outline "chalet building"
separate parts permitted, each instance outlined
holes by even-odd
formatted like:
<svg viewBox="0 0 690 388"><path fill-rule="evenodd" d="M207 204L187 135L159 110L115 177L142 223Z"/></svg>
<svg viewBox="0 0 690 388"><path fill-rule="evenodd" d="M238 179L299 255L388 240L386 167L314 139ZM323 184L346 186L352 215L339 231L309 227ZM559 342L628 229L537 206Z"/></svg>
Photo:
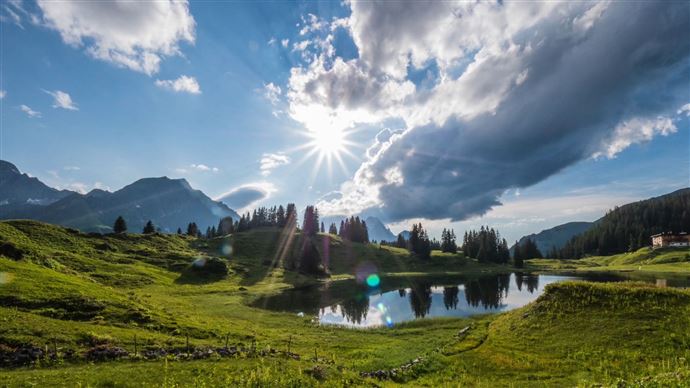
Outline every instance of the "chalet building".
<svg viewBox="0 0 690 388"><path fill-rule="evenodd" d="M666 232L657 234L651 236L652 240L652 248L675 247L690 247L690 234L683 232L679 233Z"/></svg>

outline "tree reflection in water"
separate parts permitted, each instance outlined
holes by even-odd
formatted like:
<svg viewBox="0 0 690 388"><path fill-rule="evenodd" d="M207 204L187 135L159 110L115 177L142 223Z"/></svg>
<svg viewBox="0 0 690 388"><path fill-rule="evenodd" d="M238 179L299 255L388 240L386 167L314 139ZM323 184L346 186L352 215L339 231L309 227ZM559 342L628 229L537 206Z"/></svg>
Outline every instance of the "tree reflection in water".
<svg viewBox="0 0 690 388"><path fill-rule="evenodd" d="M342 316L352 323L359 324L366 320L367 314L369 310L369 296L364 292L360 292L356 297L347 299L339 305L340 307Z"/></svg>
<svg viewBox="0 0 690 388"><path fill-rule="evenodd" d="M452 287L444 287L443 292L443 297L444 305L447 310L456 309L459 301L458 299L459 291L459 286L454 286Z"/></svg>
<svg viewBox="0 0 690 388"><path fill-rule="evenodd" d="M509 274L478 278L465 283L465 295L467 303L473 307L477 307L481 306L488 309L498 309L503 303L503 299L508 297L510 278Z"/></svg>
<svg viewBox="0 0 690 388"><path fill-rule="evenodd" d="M413 283L409 293L409 299L412 310L417 318L423 318L429 313L432 301L431 295L432 297L431 285L427 283Z"/></svg>

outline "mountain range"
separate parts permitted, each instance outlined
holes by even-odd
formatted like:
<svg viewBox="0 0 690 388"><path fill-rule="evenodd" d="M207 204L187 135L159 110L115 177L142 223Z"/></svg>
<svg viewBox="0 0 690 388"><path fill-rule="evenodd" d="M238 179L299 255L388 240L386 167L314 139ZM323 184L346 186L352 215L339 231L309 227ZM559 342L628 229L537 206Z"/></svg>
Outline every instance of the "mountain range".
<svg viewBox="0 0 690 388"><path fill-rule="evenodd" d="M547 254L555 248L558 249L562 248L567 242L575 236L585 232L591 228L596 223L594 222L570 222L547 229L540 232L521 237L518 242L521 246L528 238L536 243L537 247L542 254ZM515 246L511 247L512 252Z"/></svg>
<svg viewBox="0 0 690 388"><path fill-rule="evenodd" d="M212 200L201 191L193 189L185 179L171 179L167 177L143 178L114 192L95 189L86 194L82 194L66 190L57 190L44 184L37 179L21 173L17 167L7 161L0 161L0 219L34 219L79 229L83 231L108 232L118 216L123 216L131 231L140 231L148 220L152 220L158 229L164 232L175 232L178 227L185 230L188 223L195 222L201 230L218 224L219 219L228 216L238 219L238 214L223 203Z"/></svg>

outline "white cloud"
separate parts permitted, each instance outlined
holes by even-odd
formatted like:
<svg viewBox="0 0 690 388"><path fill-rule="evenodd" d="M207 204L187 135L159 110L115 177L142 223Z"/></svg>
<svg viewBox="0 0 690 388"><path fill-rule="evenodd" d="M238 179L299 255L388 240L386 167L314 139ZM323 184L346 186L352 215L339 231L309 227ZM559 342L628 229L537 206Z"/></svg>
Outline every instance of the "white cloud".
<svg viewBox="0 0 690 388"><path fill-rule="evenodd" d="M200 87L197 81L194 77L190 77L185 75L183 75L178 78L174 80L156 80L155 85L161 88L169 90L176 92L184 92L192 94L200 94L201 92Z"/></svg>
<svg viewBox="0 0 690 388"><path fill-rule="evenodd" d="M282 91L280 87L271 82L272 83L264 84L263 93L264 97L273 105L278 104Z"/></svg>
<svg viewBox="0 0 690 388"><path fill-rule="evenodd" d="M187 167L183 168L176 168L175 171L176 172L180 174L184 174L188 173L199 172L205 173L206 172L211 172L215 173L220 171L220 169L216 167L212 167L204 164L191 164Z"/></svg>
<svg viewBox="0 0 690 388"><path fill-rule="evenodd" d="M73 101L72 102L71 96L67 93L59 90L53 91L44 90L44 92L52 96L54 100L53 108L60 108L68 110L73 110L75 111L79 109Z"/></svg>
<svg viewBox="0 0 690 388"><path fill-rule="evenodd" d="M292 68L287 93L290 116L309 130L349 127L395 120L404 123L402 132L376 143L350 181L341 186L342 196L317 204L325 213L350 214L376 207L392 221L414 217L463 219L483 214L500 204L499 198L507 191L530 186L597 152L612 156L629 146L675 132L669 109L688 93L678 79L685 79L684 66L690 54L690 41L678 37L690 35L690 27L683 16L688 9L674 2L646 2L626 3L586 1L563 4L551 2L478 2L448 1L427 3L348 2L352 14L344 21L327 23L309 15L300 26L300 40L292 43L296 51L301 51L303 62ZM350 34L359 56L348 60L337 55L333 45L333 29L343 28ZM413 84L410 69L433 75L430 89ZM662 24L653 16L661 13L670 17Z"/></svg>
<svg viewBox="0 0 690 388"><path fill-rule="evenodd" d="M40 17L24 8L22 0L8 0L2 3L4 5L0 10L0 22L9 22L14 24L23 30L24 28L23 22L27 21L32 24L36 25L40 25Z"/></svg>
<svg viewBox="0 0 690 388"><path fill-rule="evenodd" d="M79 171L80 169L80 167L76 166L65 166L62 168L66 171Z"/></svg>
<svg viewBox="0 0 690 388"><path fill-rule="evenodd" d="M625 121L616 126L610 138L605 140L601 150L594 153L592 157L597 158L604 156L610 159L615 157L618 154L633 144L638 144L651 141L653 137L657 135L666 136L676 132L677 128L671 119L667 117L658 117L654 119L635 118Z"/></svg>
<svg viewBox="0 0 690 388"><path fill-rule="evenodd" d="M41 117L41 113L30 108L29 106L23 104L19 106L20 110L21 110L28 115L28 117L32 118L37 117L35 118L39 118Z"/></svg>
<svg viewBox="0 0 690 388"><path fill-rule="evenodd" d="M690 103L688 103L684 105L677 111L677 115L682 115L684 112L686 116L690 117Z"/></svg>
<svg viewBox="0 0 690 388"><path fill-rule="evenodd" d="M280 166L290 163L291 159L287 155L280 153L264 153L260 161L260 168L262 176L269 176L272 170Z"/></svg>
<svg viewBox="0 0 690 388"><path fill-rule="evenodd" d="M0 89L0 99L4 99L5 98L7 94L5 90Z"/></svg>
<svg viewBox="0 0 690 388"><path fill-rule="evenodd" d="M217 197L216 200L224 203L239 212L247 211L261 202L271 197L277 190L275 186L272 183L263 181L264 182L255 182L242 185L231 190Z"/></svg>
<svg viewBox="0 0 690 388"><path fill-rule="evenodd" d="M281 44L283 48L287 48L289 44L289 39L286 38L281 40Z"/></svg>
<svg viewBox="0 0 690 388"><path fill-rule="evenodd" d="M43 22L46 26L59 32L64 42L75 47L84 47L87 53L97 59L107 61L119 66L150 75L158 72L161 60L168 56L180 55L180 42L195 43L195 21L189 10L188 1L174 1L170 0L134 2L124 0L101 2L77 1L62 1L38 0L38 4L43 14Z"/></svg>
<svg viewBox="0 0 690 388"><path fill-rule="evenodd" d="M61 186L59 185L57 186L61 189L65 189L77 192L81 194L85 194L89 192L94 189L98 189L108 191L110 191L110 187L106 185L101 182L95 182L94 184L90 184L82 182L71 182Z"/></svg>

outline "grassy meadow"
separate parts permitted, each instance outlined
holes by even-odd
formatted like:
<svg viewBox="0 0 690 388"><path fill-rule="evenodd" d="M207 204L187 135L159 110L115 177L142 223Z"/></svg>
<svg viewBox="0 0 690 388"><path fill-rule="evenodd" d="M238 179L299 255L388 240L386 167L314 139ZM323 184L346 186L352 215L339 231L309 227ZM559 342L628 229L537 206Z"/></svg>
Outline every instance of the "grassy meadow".
<svg viewBox="0 0 690 388"><path fill-rule="evenodd" d="M624 253L608 256L593 256L575 260L537 259L529 260L527 266L529 270L565 271L630 272L664 274L671 275L676 274L681 276L690 274L690 248L666 248L654 249L646 247L633 252Z"/></svg>
<svg viewBox="0 0 690 388"><path fill-rule="evenodd" d="M0 366L0 386L328 386L393 386L405 383L416 386L687 386L690 374L690 291L634 283L606 284L571 282L549 285L545 294L532 304L506 313L467 318L422 319L385 328L351 329L316 324L313 317L265 310L250 306L258 298L288 289L325 281L283 269L294 256L299 236L271 227L210 240L159 234L90 235L33 221L0 221L0 357L27 345L44 350L44 356L27 364ZM351 277L360 263L372 263L380 274L399 276L427 273L466 273L512 271L508 266L485 266L459 256L434 252L429 262L421 262L399 248L345 242L334 236L320 236L320 253L330 264L332 281ZM194 264L216 258L228 260L227 276L197 270ZM129 355L106 360L90 357L95 350L124 349ZM362 376L362 372L396 370L384 379ZM207 349L233 349L233 355L207 354Z"/></svg>

